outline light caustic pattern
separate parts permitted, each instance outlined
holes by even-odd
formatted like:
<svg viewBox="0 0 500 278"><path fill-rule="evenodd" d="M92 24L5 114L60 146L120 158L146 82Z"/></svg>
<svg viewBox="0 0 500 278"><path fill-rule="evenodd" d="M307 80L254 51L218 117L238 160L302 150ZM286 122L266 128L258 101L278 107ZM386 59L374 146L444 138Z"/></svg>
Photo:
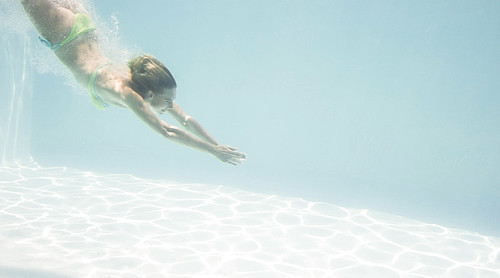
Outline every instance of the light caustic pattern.
<svg viewBox="0 0 500 278"><path fill-rule="evenodd" d="M227 187L177 183L141 179L128 175L99 174L61 168L26 168L0 169L0 276L5 277L277 277L468 277L500 277L500 239L424 223L389 215L373 213L365 210L351 210L328 204L311 202L297 199L251 193Z"/></svg>

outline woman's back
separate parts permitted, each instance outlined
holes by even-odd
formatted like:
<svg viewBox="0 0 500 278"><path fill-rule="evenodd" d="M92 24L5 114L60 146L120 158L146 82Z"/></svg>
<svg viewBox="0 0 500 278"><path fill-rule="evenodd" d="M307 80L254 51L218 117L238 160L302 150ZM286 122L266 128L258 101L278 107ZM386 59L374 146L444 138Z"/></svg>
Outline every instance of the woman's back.
<svg viewBox="0 0 500 278"><path fill-rule="evenodd" d="M93 71L98 67L107 61L98 44L95 28L91 19L81 4L77 7L71 6L60 6L51 1L40 1L32 0L30 1L21 1L24 7L41 36L41 40L54 51L54 53L64 65L70 69L78 82L85 86L88 82Z"/></svg>

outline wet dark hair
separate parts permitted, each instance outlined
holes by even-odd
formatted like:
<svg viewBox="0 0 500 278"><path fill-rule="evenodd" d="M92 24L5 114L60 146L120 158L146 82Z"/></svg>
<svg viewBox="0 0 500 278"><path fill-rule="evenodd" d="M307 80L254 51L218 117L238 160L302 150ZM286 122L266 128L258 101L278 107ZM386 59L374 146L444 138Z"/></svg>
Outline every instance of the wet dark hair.
<svg viewBox="0 0 500 278"><path fill-rule="evenodd" d="M141 55L130 60L128 63L131 73L131 88L144 98L150 90L155 93L159 92L163 89L169 89L176 88L177 86L175 79L165 65L161 61L150 55Z"/></svg>

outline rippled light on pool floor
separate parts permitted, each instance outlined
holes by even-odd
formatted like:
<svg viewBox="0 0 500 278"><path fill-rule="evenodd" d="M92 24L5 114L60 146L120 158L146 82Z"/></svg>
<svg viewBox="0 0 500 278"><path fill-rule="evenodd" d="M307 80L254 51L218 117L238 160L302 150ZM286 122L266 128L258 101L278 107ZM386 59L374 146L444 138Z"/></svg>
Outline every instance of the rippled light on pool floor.
<svg viewBox="0 0 500 278"><path fill-rule="evenodd" d="M213 277L278 277L379 277L383 278L396 277L500 277L500 239L460 230L455 230L390 215L343 208L330 204L310 202L298 199L252 193L228 187L193 184L181 184L164 181L140 179L129 175L100 174L61 168L0 168L0 277Z"/></svg>

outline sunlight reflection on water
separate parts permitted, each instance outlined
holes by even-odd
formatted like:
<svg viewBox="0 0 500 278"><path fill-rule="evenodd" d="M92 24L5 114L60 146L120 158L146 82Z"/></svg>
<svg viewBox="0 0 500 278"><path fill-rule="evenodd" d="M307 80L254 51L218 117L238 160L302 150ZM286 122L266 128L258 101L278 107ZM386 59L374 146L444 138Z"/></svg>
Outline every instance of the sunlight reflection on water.
<svg viewBox="0 0 500 278"><path fill-rule="evenodd" d="M20 167L0 169L0 242L2 246L0 273L7 277L20 277L9 274L38 270L53 272L72 277L364 277L461 277L497 277L500 273L500 239L411 220L401 217L364 210L348 209L324 203L310 202L301 199L251 193L224 186L173 183L168 181L140 179L130 175L102 174L63 168Z"/></svg>

